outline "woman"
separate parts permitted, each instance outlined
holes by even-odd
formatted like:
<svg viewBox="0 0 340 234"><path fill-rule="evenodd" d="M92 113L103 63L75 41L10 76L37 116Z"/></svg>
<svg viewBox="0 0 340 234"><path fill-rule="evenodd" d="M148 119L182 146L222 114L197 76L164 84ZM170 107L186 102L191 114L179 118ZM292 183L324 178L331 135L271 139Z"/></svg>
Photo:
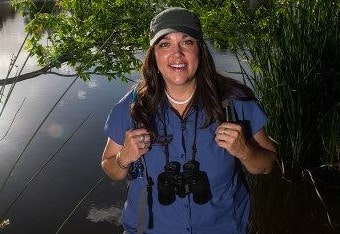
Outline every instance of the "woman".
<svg viewBox="0 0 340 234"><path fill-rule="evenodd" d="M125 96L112 110L105 126L108 139L102 158L102 168L114 180L123 180L129 177L129 189L121 220L126 233L154 233L161 234L186 233L205 234L246 233L250 209L249 194L242 172L242 165L252 174L265 174L270 172L275 158L275 146L266 134L264 128L267 121L267 117L257 102L251 90L237 82L217 74L212 57L203 39L199 19L191 12L182 8L170 8L155 16L150 25L150 47L146 55L142 69L142 76L136 88ZM231 121L225 121L225 102L233 104L228 110L236 117ZM143 179L133 173L143 171Z"/></svg>

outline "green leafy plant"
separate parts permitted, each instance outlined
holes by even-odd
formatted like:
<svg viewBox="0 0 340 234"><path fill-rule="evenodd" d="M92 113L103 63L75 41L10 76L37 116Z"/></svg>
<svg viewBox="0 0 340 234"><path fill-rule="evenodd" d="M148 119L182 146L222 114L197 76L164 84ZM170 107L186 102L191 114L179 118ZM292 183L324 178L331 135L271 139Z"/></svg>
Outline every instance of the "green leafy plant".
<svg viewBox="0 0 340 234"><path fill-rule="evenodd" d="M128 0L112 1L103 0L93 1L88 0L83 1L60 0L55 2L50 12L43 11L36 5L40 2L29 0L20 1L12 0L13 6L30 19L26 29L29 36L26 45L26 49L37 57L39 65L43 67L60 68L64 63L74 68L78 76L85 80L89 79L90 75L94 73L104 75L110 79L114 79L120 77L123 81L127 78L126 74L140 67L140 60L136 55L139 50L147 45L148 41L148 25L155 11L156 4L141 0L137 1Z"/></svg>
<svg viewBox="0 0 340 234"><path fill-rule="evenodd" d="M220 48L233 50L240 66L240 71L236 71L251 85L267 112L270 120L266 130L277 141L280 166L282 174L273 177L257 176L248 178L253 199L253 209L249 233L329 233L338 229L340 222L338 201L340 188L340 153L340 31L340 1L324 0L280 0L256 1L226 0L220 5L210 8L195 8L201 15L204 30L214 45Z"/></svg>
<svg viewBox="0 0 340 234"><path fill-rule="evenodd" d="M204 28L216 45L222 48L233 48L240 61L241 70L253 87L268 113L270 120L267 131L278 143L279 153L285 165L289 168L314 168L323 165L339 166L340 128L340 94L340 2L328 0L281 0L279 1L267 1L251 7L248 1L225 1L223 6L210 10L202 11ZM245 72L246 64L251 68L251 72Z"/></svg>

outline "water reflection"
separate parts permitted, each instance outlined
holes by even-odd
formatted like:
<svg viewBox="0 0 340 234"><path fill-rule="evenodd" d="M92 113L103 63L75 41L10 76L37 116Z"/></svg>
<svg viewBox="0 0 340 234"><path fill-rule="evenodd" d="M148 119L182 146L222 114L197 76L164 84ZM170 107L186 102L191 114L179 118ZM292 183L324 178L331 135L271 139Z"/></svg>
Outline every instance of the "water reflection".
<svg viewBox="0 0 340 234"><path fill-rule="evenodd" d="M0 3L1 4L0 11L0 30L1 30L8 19L14 19L15 15L15 11L14 10L11 6L9 1L7 2Z"/></svg>
<svg viewBox="0 0 340 234"><path fill-rule="evenodd" d="M112 223L115 225L119 225L119 221L122 211L122 210L116 207L112 206L108 207L106 206L104 207L92 206L89 210L88 212L87 219L92 222L96 223L105 221L111 223Z"/></svg>
<svg viewBox="0 0 340 234"><path fill-rule="evenodd" d="M83 100L87 98L86 97L87 92L83 90L79 90L78 93L77 97L78 97L79 100Z"/></svg>
<svg viewBox="0 0 340 234"><path fill-rule="evenodd" d="M57 139L66 139L69 134L69 129L67 129L67 127L59 123L50 123L46 126L45 130L46 134L51 137Z"/></svg>
<svg viewBox="0 0 340 234"><path fill-rule="evenodd" d="M97 80L92 80L88 82L87 81L87 86L92 89L98 88L98 84Z"/></svg>

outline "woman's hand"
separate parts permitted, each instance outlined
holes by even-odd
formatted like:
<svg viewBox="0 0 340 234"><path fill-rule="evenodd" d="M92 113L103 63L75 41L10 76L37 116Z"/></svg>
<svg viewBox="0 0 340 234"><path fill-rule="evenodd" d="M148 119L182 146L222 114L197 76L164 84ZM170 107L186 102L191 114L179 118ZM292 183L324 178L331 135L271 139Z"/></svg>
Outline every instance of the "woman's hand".
<svg viewBox="0 0 340 234"><path fill-rule="evenodd" d="M151 136L149 132L144 128L139 128L141 129L129 130L125 133L125 138L123 146L109 138L106 144L102 157L101 165L106 174L110 176L114 180L124 180L127 176L130 163L137 161L141 156L148 152L151 144Z"/></svg>
<svg viewBox="0 0 340 234"><path fill-rule="evenodd" d="M235 124L237 123L224 122L216 129L215 134L216 134L215 139L218 145L219 146L225 149L231 154L236 157L242 160L246 160L248 156L252 146L250 144L246 139L244 134L244 130L242 126L243 125Z"/></svg>
<svg viewBox="0 0 340 234"><path fill-rule="evenodd" d="M215 139L218 145L219 146L227 150L231 154L239 159L249 172L253 174L268 174L272 169L276 156L276 146L274 142L268 137L264 129L261 129L247 140L245 137L245 131L241 125L234 123L226 122L217 127L215 134Z"/></svg>
<svg viewBox="0 0 340 234"><path fill-rule="evenodd" d="M151 136L147 129L143 128L139 128L141 129L128 130L125 134L125 138L124 145L120 152L120 160L123 165L127 165L138 160L141 156L148 152L151 144Z"/></svg>

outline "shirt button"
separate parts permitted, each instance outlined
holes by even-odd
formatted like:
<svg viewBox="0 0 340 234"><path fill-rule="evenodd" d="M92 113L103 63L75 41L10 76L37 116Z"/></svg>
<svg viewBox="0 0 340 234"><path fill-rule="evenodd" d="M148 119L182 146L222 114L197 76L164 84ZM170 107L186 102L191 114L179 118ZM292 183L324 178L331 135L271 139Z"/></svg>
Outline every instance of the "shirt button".
<svg viewBox="0 0 340 234"><path fill-rule="evenodd" d="M187 204L185 204L185 208L189 208L189 205Z"/></svg>

